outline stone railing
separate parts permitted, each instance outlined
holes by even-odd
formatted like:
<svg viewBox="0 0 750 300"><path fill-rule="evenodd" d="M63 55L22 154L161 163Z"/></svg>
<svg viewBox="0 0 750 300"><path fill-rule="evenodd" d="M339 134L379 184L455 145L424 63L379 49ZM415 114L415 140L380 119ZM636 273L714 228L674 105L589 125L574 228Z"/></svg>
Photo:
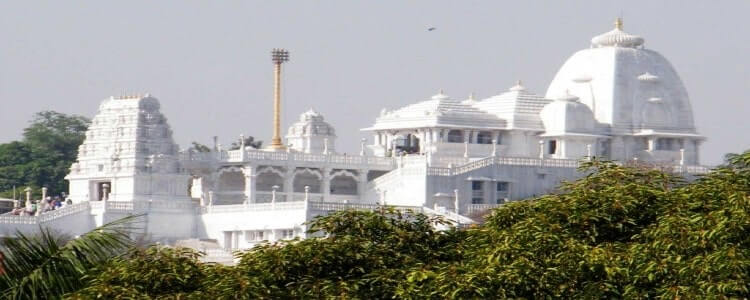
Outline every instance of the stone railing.
<svg viewBox="0 0 750 300"><path fill-rule="evenodd" d="M59 208L55 210L42 213L38 216L29 216L7 215L0 216L0 224L40 224L48 222L58 218L88 210L90 207L87 201L82 203L78 203Z"/></svg>
<svg viewBox="0 0 750 300"><path fill-rule="evenodd" d="M470 215L483 212L489 210L502 206L504 204L469 204L468 207L468 214Z"/></svg>
<svg viewBox="0 0 750 300"><path fill-rule="evenodd" d="M376 204L354 203L342 203L320 202L309 202L309 209L312 211L322 212L326 212L348 210L363 210L372 211L382 206ZM403 213L413 212L414 213L423 213L423 207L419 206L389 206Z"/></svg>
<svg viewBox="0 0 750 300"><path fill-rule="evenodd" d="M239 150L222 151L222 153L216 155L221 161L228 162L260 161L275 162L290 161L290 163L295 162L302 162L328 164L334 164L353 166L361 166L372 169L390 169L395 166L394 159L387 157L352 155L341 154L337 153L321 154L291 152L284 152L266 151L255 149L251 149Z"/></svg>
<svg viewBox="0 0 750 300"><path fill-rule="evenodd" d="M430 215L439 215L444 217L448 221L460 224L475 224L476 222L470 218L457 214L454 210L443 207L438 207L434 209L425 207L423 209L423 213Z"/></svg>
<svg viewBox="0 0 750 300"><path fill-rule="evenodd" d="M296 201L294 202L285 202L263 203L233 204L235 205L221 205L205 206L201 208L202 213L206 214L217 213L245 212L252 211L262 211L285 210L294 210L305 209L305 201Z"/></svg>
<svg viewBox="0 0 750 300"><path fill-rule="evenodd" d="M673 167L673 172L678 173L684 173L696 175L700 175L709 173L712 169L711 167L696 165L678 165Z"/></svg>
<svg viewBox="0 0 750 300"><path fill-rule="evenodd" d="M563 159L543 159L523 157L489 157L482 159L474 160L458 165L453 165L452 168L442 167L427 167L427 174L433 176L452 176L469 172L478 169L493 165L523 166L538 167L578 168L579 164L579 160Z"/></svg>

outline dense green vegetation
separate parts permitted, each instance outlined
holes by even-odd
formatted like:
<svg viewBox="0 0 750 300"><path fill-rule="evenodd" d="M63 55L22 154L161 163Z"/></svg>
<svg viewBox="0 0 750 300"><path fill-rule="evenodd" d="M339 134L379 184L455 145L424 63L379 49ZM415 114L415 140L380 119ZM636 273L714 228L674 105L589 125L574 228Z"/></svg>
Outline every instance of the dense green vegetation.
<svg viewBox="0 0 750 300"><path fill-rule="evenodd" d="M0 197L12 198L12 190L15 185L19 194L26 186L30 186L38 193L40 187L48 187L50 195L68 191L68 183L63 179L69 172L71 164L76 160L78 147L84 140L86 130L90 121L84 117L73 115L68 115L52 111L45 111L35 114L29 126L23 130L23 140L0 144Z"/></svg>
<svg viewBox="0 0 750 300"><path fill-rule="evenodd" d="M580 299L603 298L742 298L750 295L750 155L749 151L742 154L729 156L727 164L690 183L676 176L646 167L623 167L609 162L597 161L586 163L583 170L588 175L574 182L564 183L558 193L508 204L493 211L483 225L461 230L436 231L432 225L442 220L416 214L405 215L386 208L374 212L346 211L315 219L309 226L320 237L265 245L239 254L241 261L234 267L198 263L199 254L189 250L155 246L144 249L135 248L95 266L78 268L81 280L66 290L66 297L77 299L98 299L166 298L171 299L382 298L438 299L451 298L569 298ZM5 296L15 291L48 291L41 287L20 289L14 286L23 281L4 279ZM61 275L51 272L44 275L54 278Z"/></svg>

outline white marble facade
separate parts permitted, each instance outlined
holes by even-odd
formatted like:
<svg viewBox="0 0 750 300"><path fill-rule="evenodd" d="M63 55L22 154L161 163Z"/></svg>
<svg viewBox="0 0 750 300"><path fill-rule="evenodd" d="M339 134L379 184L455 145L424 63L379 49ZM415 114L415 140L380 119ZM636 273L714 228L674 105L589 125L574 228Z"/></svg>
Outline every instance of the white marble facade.
<svg viewBox="0 0 750 300"><path fill-rule="evenodd" d="M593 38L589 47L574 54L558 72L544 95L535 94L518 82L501 94L483 99L453 99L441 91L428 99L393 110L382 109L372 126L364 129L373 139L359 142L359 153L337 153L335 128L319 113L310 109L289 127L286 138L287 150L277 151L246 147L233 150L214 149L210 152L178 151L165 117L159 111L159 102L151 96L109 98L102 103L68 177L73 205L68 212L21 222L2 215L0 221L29 231L36 225L70 222L73 232L82 232L105 221L134 212L146 212L148 220L147 234L154 239L168 241L192 238L214 239L226 249L248 248L262 241L305 237L305 222L318 215L342 209L370 209L385 204L443 216L460 224L474 223L485 210L512 201L543 194L555 188L562 179L576 179L579 161L593 156L622 161L637 159L672 166L675 171L689 174L707 171L699 165L699 147L704 138L697 134L687 93L672 65L658 53L644 47L645 39L623 32L619 22L616 29Z"/></svg>

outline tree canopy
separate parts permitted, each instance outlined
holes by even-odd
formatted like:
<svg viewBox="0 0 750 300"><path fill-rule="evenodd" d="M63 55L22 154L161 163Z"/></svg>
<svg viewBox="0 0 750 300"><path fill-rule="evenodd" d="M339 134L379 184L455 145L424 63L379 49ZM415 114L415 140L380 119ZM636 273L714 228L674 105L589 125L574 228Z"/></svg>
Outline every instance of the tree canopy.
<svg viewBox="0 0 750 300"><path fill-rule="evenodd" d="M39 187L47 186L53 194L67 191L68 184L63 178L68 174L71 164L76 160L78 147L83 141L85 137L85 132L90 122L87 118L75 115L68 115L52 111L45 111L35 114L28 127L24 129L23 140L0 144L0 190L5 196L9 196L11 190L14 185L20 189L25 186Z"/></svg>
<svg viewBox="0 0 750 300"><path fill-rule="evenodd" d="M583 178L563 184L556 193L504 205L488 215L485 224L466 229L436 230L434 224L444 222L441 218L383 208L376 211L343 211L315 218L308 226L312 238L267 244L236 254L240 261L235 267L200 263L196 251L158 246L132 251L126 255L109 260L88 271L82 288L65 296L78 299L102 298L261 299L292 298L342 298L365 299L398 298L421 299L470 298L583 298L744 298L750 294L750 156L749 152L730 156L726 164L691 182L672 174L646 167L620 165L604 161L587 162L582 166Z"/></svg>

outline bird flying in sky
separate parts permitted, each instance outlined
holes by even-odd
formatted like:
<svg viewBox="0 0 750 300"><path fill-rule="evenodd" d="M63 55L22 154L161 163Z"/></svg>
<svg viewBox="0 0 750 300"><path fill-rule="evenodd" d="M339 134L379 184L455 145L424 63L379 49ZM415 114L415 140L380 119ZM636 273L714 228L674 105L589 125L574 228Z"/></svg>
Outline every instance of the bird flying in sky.
<svg viewBox="0 0 750 300"><path fill-rule="evenodd" d="M430 27L426 30L428 31L432 31L436 30L436 27Z"/></svg>

